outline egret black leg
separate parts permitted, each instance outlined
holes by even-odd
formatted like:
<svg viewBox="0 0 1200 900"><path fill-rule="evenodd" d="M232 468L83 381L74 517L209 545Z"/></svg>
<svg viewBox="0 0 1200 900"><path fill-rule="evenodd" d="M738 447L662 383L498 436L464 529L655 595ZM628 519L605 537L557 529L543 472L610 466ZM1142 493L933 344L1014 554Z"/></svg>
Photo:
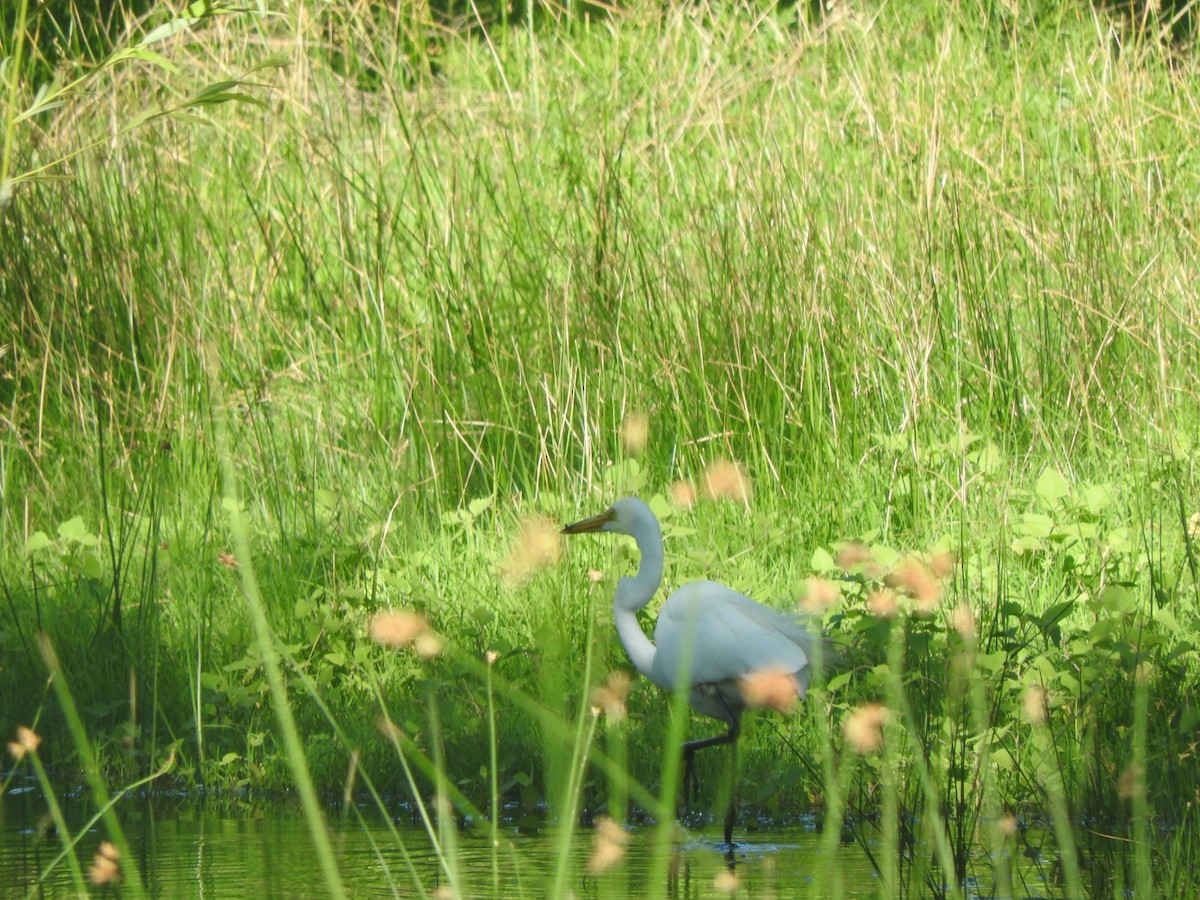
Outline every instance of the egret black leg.
<svg viewBox="0 0 1200 900"><path fill-rule="evenodd" d="M732 834L736 811L738 790L738 770L737 733L735 728L731 745L731 779L729 803L726 814L724 825L724 841L731 854L733 849Z"/></svg>
<svg viewBox="0 0 1200 900"><path fill-rule="evenodd" d="M684 766L684 779L683 783L685 802L690 802L694 793L698 796L698 785L695 778L693 768L693 757L696 751L713 746L736 742L740 729L738 724L733 724L725 734L703 739L687 742L682 745L682 751Z"/></svg>

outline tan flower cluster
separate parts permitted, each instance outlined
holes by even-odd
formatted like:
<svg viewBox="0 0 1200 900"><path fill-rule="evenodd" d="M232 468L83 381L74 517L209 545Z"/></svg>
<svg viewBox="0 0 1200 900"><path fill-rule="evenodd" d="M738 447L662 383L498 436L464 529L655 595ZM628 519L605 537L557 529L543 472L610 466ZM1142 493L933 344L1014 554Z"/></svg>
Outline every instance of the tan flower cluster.
<svg viewBox="0 0 1200 900"><path fill-rule="evenodd" d="M877 580L885 574L886 569L883 563L876 559L874 554L869 547L860 541L851 541L839 547L834 558L837 565L845 572L860 572L871 580Z"/></svg>
<svg viewBox="0 0 1200 900"><path fill-rule="evenodd" d="M962 603L954 609L950 615L950 624L965 640L972 641L976 639L977 635L976 619L973 611L969 605Z"/></svg>
<svg viewBox="0 0 1200 900"><path fill-rule="evenodd" d="M941 601L943 594L943 584L931 568L915 557L907 557L899 562L895 568L883 579L886 585L912 598L917 612L922 615L931 615Z"/></svg>
<svg viewBox="0 0 1200 900"><path fill-rule="evenodd" d="M1141 795L1145 792L1144 779L1144 769L1138 762L1131 762L1119 775L1116 786L1118 796L1123 799L1132 799Z"/></svg>
<svg viewBox="0 0 1200 900"><path fill-rule="evenodd" d="M120 862L120 854L116 846L104 839L100 843L89 870L88 875L91 882L96 885L118 884L121 880Z"/></svg>
<svg viewBox="0 0 1200 900"><path fill-rule="evenodd" d="M1031 685L1023 692L1021 700L1025 718L1031 724L1038 725L1044 723L1047 717L1047 694L1044 688L1039 685Z"/></svg>
<svg viewBox="0 0 1200 900"><path fill-rule="evenodd" d="M807 578L804 596L801 602L802 607L808 614L819 615L832 606L841 598L841 591L839 586L833 582L816 576Z"/></svg>
<svg viewBox="0 0 1200 900"><path fill-rule="evenodd" d="M957 559L954 553L949 551L941 551L933 554L930 560L930 569L934 576L942 580L950 578L953 574Z"/></svg>
<svg viewBox="0 0 1200 900"><path fill-rule="evenodd" d="M749 708L762 708L785 712L791 711L797 704L800 698L796 682L789 672L778 668L768 668L749 673L738 680L739 692Z"/></svg>
<svg viewBox="0 0 1200 900"><path fill-rule="evenodd" d="M620 826L609 817L599 817L596 822L592 853L587 866L589 873L600 874L611 869L623 858L630 835Z"/></svg>
<svg viewBox="0 0 1200 900"><path fill-rule="evenodd" d="M437 655L442 649L442 643L439 637L430 630L424 617L417 613L405 610L390 610L376 614L371 620L369 626L369 635L372 640L382 645L398 648L402 648L411 644L422 659L428 660Z"/></svg>
<svg viewBox="0 0 1200 900"><path fill-rule="evenodd" d="M729 499L746 504L750 501L751 489L750 482L741 466L726 460L716 460L706 468L703 478L703 488L706 497L713 500Z"/></svg>
<svg viewBox="0 0 1200 900"><path fill-rule="evenodd" d="M847 743L858 753L864 755L877 751L883 744L883 727L890 719L890 711L880 703L872 703L860 706L851 712L843 724L843 734Z"/></svg>
<svg viewBox="0 0 1200 900"><path fill-rule="evenodd" d="M559 527L545 517L532 517L522 522L518 536L510 550L508 557L500 566L500 574L505 585L510 589L519 586L537 572L558 563L562 554L562 540Z"/></svg>
<svg viewBox="0 0 1200 900"><path fill-rule="evenodd" d="M626 413L623 418L620 429L620 440L623 451L627 456L634 457L639 456L644 450L648 442L649 430L649 419L645 414L637 412Z"/></svg>
<svg viewBox="0 0 1200 900"><path fill-rule="evenodd" d="M593 713L599 715L602 711L613 723L625 720L626 715L626 701L632 685L632 680L629 674L622 670L615 670L609 674L604 684L593 689L591 693L591 702Z"/></svg>
<svg viewBox="0 0 1200 900"><path fill-rule="evenodd" d="M888 588L883 588L870 592L867 599L867 607L869 612L878 618L893 618L899 613L899 599L895 592Z"/></svg>
<svg viewBox="0 0 1200 900"><path fill-rule="evenodd" d="M688 481L681 481L674 482L669 491L671 502L677 507L686 510L690 510L694 508L697 497L697 493L695 487Z"/></svg>
<svg viewBox="0 0 1200 900"><path fill-rule="evenodd" d="M27 754L36 752L41 742L41 738L31 729L23 725L17 727L16 740L8 743L8 750L16 761L22 760Z"/></svg>
<svg viewBox="0 0 1200 900"><path fill-rule="evenodd" d="M713 888L719 893L731 895L737 891L740 885L739 879L736 873L729 869L724 869L714 876L713 884Z"/></svg>

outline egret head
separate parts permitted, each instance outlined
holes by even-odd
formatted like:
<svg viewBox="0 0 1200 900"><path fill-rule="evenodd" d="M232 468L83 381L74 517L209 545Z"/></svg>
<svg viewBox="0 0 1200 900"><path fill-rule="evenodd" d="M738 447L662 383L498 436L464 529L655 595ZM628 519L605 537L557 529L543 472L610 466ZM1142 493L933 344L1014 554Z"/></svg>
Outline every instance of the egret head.
<svg viewBox="0 0 1200 900"><path fill-rule="evenodd" d="M565 534L575 534L593 532L612 532L634 536L649 528L657 530L657 520L647 504L637 497L627 497L617 501L605 512L566 526L561 531Z"/></svg>
<svg viewBox="0 0 1200 900"><path fill-rule="evenodd" d="M635 497L627 497L617 501L603 513L566 526L562 530L566 535L593 532L610 532L628 535L634 538L641 553L637 577L623 577L618 580L614 594L614 606L618 611L635 612L649 602L661 582L663 559L663 548L661 532L657 519L647 504ZM648 658L640 664L634 660L640 671L647 671ZM635 620L630 619L632 632L640 633ZM626 641L627 651L631 645Z"/></svg>

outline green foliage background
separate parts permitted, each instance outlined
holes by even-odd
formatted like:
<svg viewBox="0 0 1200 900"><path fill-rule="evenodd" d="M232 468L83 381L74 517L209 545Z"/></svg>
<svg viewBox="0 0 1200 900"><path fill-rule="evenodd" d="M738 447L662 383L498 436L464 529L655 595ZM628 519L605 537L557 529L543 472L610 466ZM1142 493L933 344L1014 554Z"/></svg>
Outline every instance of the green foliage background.
<svg viewBox="0 0 1200 900"><path fill-rule="evenodd" d="M38 84L7 71L10 174L27 174L0 212L0 512L4 721L65 737L34 639L48 633L108 770L133 778L176 750L176 777L217 787L275 789L290 781L244 594L251 567L287 668L289 695L318 784L339 787L353 748L385 788L407 790L376 727L380 699L416 743L430 740L429 691L443 704L445 769L468 797L487 795L487 729L478 660L494 649L498 677L570 722L603 672L625 663L607 614L607 586L633 564L624 546L571 545L564 564L512 589L499 576L521 519L534 514L565 522L627 491L657 498L666 519L670 584L711 576L781 608L795 604L842 540L864 539L886 557L950 547L961 557L942 613L889 626L866 613L867 587L851 583L821 622L840 650L836 681L796 718L759 720L747 736L745 803L780 817L825 801L828 783L778 750L784 738L806 759L840 748L844 713L888 693L888 652L901 652L915 733L963 814L983 766L1006 810L1044 810L1038 771L1052 757L1074 813L1130 818L1117 786L1132 762L1143 766L1155 815L1181 823L1197 798L1178 786L1196 783L1196 557L1198 380L1196 75L1193 55L1072 5L903 4L837 6L821 18L768 4L636 6L609 16L545 13L533 23L462 22L458 32L420 5L345 11L301 3L277 15L198 15L94 72L56 108L29 114ZM501 789L529 809L556 794L559 737L521 703L503 707L498 731ZM741 461L755 485L751 504L672 511L661 495L720 457ZM421 610L449 643L439 661L382 651L364 638L370 615L390 605ZM639 684L626 729L634 777L653 784L668 712L661 697ZM651 443L637 462L621 459L618 425L633 410L650 416ZM1053 730L1037 739L1019 711L1031 684L1048 690ZM960 603L975 611L979 641L964 648L946 613ZM237 552L230 515L249 525L251 558ZM596 775L584 788L588 804L602 803L607 785ZM49 740L47 752L65 763L69 744Z"/></svg>

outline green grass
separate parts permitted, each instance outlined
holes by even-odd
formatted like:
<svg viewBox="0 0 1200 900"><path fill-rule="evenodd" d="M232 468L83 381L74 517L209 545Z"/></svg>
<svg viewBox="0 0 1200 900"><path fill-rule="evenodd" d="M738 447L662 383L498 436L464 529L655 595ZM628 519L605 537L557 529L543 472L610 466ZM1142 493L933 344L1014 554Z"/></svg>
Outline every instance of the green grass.
<svg viewBox="0 0 1200 900"><path fill-rule="evenodd" d="M1186 894L1196 869L1197 572L1200 352L1196 59L1147 39L1112 48L1120 24L1069 3L1033 10L962 3L840 8L816 23L766 4L641 7L609 18L546 18L535 27L448 32L414 17L387 24L296 7L281 16L214 16L143 43L142 50L62 78L61 108L41 107L17 60L5 70L0 265L0 677L6 734L36 719L52 788L93 755L109 791L149 775L173 752L177 781L264 794L304 783L334 796L351 771L374 794L439 795L492 821L501 795L533 820L542 801L571 821L619 796L654 811L665 746L684 737L665 697L637 681L625 724L591 720L589 690L625 661L607 607L613 580L633 565L630 547L572 543L562 564L513 589L500 573L525 516L568 522L626 492L654 498L721 457L741 461L755 486L750 506L708 503L666 518L668 585L714 577L777 607L792 607L846 539L866 540L885 559L952 548L960 559L937 614L880 621L865 609L870 585L851 582L821 620L840 658L799 716L754 718L742 738L743 805L776 817L811 807L880 844L885 886L914 896L983 866L971 848L1023 849L1003 817L1048 825L1068 895ZM431 662L371 644L366 623L388 605L422 611L447 645ZM843 746L844 716L875 700L892 710L883 753L858 757ZM621 459L618 425L631 410L650 416L650 443L639 461ZM52 642L77 715L50 692L38 638ZM454 839L433 799L428 821L455 884ZM1046 720L1024 712L1031 687L1046 690ZM405 736L389 742L375 727L383 707ZM951 627L957 605L974 611L974 636ZM310 797L317 847L329 844Z"/></svg>

